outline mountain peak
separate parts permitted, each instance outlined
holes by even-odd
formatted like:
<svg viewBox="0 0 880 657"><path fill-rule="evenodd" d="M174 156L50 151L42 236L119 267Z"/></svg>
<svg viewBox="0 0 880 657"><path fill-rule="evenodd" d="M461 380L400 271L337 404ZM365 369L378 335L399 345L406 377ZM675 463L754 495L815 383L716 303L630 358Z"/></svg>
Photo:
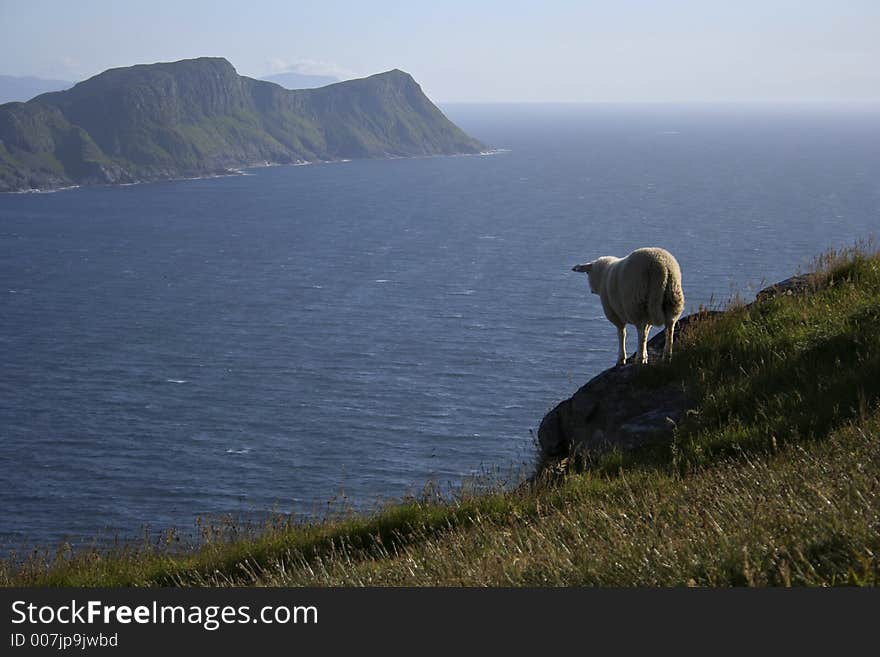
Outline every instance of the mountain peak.
<svg viewBox="0 0 880 657"><path fill-rule="evenodd" d="M384 78L397 81L406 82L415 82L414 78L408 73L396 68L370 76L370 78Z"/></svg>

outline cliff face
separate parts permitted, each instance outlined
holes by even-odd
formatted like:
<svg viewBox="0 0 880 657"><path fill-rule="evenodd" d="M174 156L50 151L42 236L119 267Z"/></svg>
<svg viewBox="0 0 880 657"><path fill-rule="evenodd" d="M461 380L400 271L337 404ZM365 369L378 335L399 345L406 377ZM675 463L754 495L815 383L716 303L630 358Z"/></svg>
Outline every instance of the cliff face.
<svg viewBox="0 0 880 657"><path fill-rule="evenodd" d="M315 89L290 91L272 83L239 76L230 63L223 58L204 58L109 70L65 91L43 94L26 103L0 105L0 191L58 187L63 185L125 182L207 174L265 161L284 163L350 158L476 153L485 148L454 125L434 106L411 76L398 70Z"/></svg>

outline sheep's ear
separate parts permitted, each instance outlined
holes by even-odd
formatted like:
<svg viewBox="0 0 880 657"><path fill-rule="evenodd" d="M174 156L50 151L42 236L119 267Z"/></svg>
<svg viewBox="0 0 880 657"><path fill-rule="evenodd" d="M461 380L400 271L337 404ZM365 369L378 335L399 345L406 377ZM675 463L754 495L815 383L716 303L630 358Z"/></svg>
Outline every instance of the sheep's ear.
<svg viewBox="0 0 880 657"><path fill-rule="evenodd" d="M572 268L572 271L585 273L589 273L592 267L592 262L588 263L577 265Z"/></svg>

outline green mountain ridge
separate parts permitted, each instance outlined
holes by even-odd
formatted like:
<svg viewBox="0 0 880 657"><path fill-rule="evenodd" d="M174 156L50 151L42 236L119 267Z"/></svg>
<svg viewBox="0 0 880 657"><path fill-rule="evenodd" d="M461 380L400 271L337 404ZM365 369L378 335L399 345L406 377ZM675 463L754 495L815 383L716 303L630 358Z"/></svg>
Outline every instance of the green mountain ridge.
<svg viewBox="0 0 880 657"><path fill-rule="evenodd" d="M224 58L200 58L175 62L110 69L65 91L45 93L27 102L0 105L0 191L18 191L80 185L125 183L225 173L234 168L261 163L296 163L345 159L479 153L486 148L457 127L430 101L412 77L398 69L316 89L288 90L276 84L240 76Z"/></svg>

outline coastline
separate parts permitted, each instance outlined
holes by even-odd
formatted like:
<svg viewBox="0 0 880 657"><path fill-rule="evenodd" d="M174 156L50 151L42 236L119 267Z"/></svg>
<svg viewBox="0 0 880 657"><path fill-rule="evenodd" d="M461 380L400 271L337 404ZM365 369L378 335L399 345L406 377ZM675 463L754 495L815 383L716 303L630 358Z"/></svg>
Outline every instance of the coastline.
<svg viewBox="0 0 880 657"><path fill-rule="evenodd" d="M325 164L338 164L350 162L356 160L396 160L421 159L447 157L484 157L509 153L512 149L498 148L472 153L462 152L458 153L400 156L391 156L368 158L344 158L328 160L316 160L312 161L302 160L291 162L262 162L247 163L212 173L195 176L183 176L148 178L131 182L92 184L77 184L54 187L32 188L16 190L0 191L0 195L19 195L55 193L85 188L114 187L125 187L152 183L188 181L252 175L247 172L253 169L287 166L295 167Z"/></svg>

